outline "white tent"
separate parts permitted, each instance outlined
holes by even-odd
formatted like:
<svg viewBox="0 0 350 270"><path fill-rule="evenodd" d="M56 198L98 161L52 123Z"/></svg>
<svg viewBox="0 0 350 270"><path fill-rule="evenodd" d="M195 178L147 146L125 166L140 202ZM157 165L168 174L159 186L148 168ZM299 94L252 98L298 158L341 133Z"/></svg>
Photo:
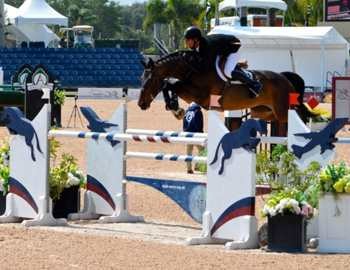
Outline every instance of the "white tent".
<svg viewBox="0 0 350 270"><path fill-rule="evenodd" d="M19 9L16 8L9 5L5 4L5 11L6 17L5 22L10 25L6 25L6 31L11 35L7 36L12 40L14 40L19 44L24 41L26 42L33 41L44 41L46 47L53 41L59 42L59 39L55 33L54 33L44 24L32 23L15 25L15 21L17 17L18 19Z"/></svg>
<svg viewBox="0 0 350 270"><path fill-rule="evenodd" d="M10 23L14 22L11 20L16 17L17 17L18 11L18 9L12 6L6 4L4 5L5 15L8 20L9 21L4 23Z"/></svg>
<svg viewBox="0 0 350 270"><path fill-rule="evenodd" d="M331 77L335 75L342 76L346 75L347 63L349 56L349 43L332 27L235 27L222 25L216 27L208 34L219 33L233 35L241 40L242 46L240 50L241 58L247 59L249 64L250 69L270 70L278 72L287 71L292 71L296 72L302 76L307 86L323 89L331 87Z"/></svg>
<svg viewBox="0 0 350 270"><path fill-rule="evenodd" d="M250 7L268 9L273 8L285 11L286 9L287 11L287 4L282 0L225 0L219 3L219 11L222 11L230 9L234 9L242 7Z"/></svg>
<svg viewBox="0 0 350 270"><path fill-rule="evenodd" d="M45 0L27 0L19 7L17 16L15 19L15 25L30 24L40 24L53 25L57 25L68 26L68 18L62 15L55 10L47 4Z"/></svg>
<svg viewBox="0 0 350 270"><path fill-rule="evenodd" d="M18 29L27 36L29 37L29 41L35 42L42 41L45 43L45 46L48 46L50 42L54 40L59 41L59 39L56 34L49 29L46 25L38 24L24 24L16 26Z"/></svg>

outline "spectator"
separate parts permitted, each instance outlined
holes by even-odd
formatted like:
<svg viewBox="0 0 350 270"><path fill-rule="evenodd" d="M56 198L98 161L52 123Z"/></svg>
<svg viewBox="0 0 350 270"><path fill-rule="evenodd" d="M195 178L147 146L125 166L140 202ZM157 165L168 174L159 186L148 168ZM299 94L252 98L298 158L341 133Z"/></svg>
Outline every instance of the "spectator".
<svg viewBox="0 0 350 270"><path fill-rule="evenodd" d="M59 48L66 48L67 46L67 42L65 38L61 38L59 44Z"/></svg>
<svg viewBox="0 0 350 270"><path fill-rule="evenodd" d="M183 130L186 132L203 132L203 115L200 106L194 102L192 102L186 111L183 120ZM188 144L187 146L186 144L186 154L189 155L193 155L193 151L194 145L192 145ZM187 173L191 174L193 173L192 166L192 162L187 162ZM202 151L203 147L199 145L196 145L198 152Z"/></svg>

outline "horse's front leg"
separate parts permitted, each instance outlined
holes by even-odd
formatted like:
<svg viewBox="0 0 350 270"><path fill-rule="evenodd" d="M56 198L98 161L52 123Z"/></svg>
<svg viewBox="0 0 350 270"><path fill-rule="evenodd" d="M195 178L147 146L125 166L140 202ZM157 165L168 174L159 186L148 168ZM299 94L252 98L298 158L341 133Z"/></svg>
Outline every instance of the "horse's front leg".
<svg viewBox="0 0 350 270"><path fill-rule="evenodd" d="M165 80L162 90L165 103L166 110L171 110L171 111L175 117L179 120L183 119L185 113L184 109L180 108L179 105L178 97L177 93L177 89L181 89L183 86L183 82L178 80L176 81L170 82L169 80Z"/></svg>

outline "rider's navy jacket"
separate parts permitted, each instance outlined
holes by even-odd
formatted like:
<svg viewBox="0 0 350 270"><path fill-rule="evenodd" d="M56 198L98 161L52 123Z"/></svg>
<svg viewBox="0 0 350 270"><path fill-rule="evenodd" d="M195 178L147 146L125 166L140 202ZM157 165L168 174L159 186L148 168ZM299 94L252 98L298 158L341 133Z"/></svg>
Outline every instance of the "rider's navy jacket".
<svg viewBox="0 0 350 270"><path fill-rule="evenodd" d="M198 52L200 56L199 63L193 63L196 67L200 71L204 72L214 67L214 63L217 56L220 55L225 57L229 55L230 53L234 53L238 51L240 47L240 40L234 36L230 35L218 34L213 34L206 37L201 37L199 44Z"/></svg>
<svg viewBox="0 0 350 270"><path fill-rule="evenodd" d="M183 121L183 130L187 132L203 132L203 115L200 106L193 102L192 102L189 108L186 110L185 115Z"/></svg>

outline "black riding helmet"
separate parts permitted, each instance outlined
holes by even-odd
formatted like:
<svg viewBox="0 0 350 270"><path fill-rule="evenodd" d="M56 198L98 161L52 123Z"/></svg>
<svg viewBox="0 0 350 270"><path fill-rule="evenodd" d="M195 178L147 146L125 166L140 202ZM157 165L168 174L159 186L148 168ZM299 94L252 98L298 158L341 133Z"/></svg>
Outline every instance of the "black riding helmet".
<svg viewBox="0 0 350 270"><path fill-rule="evenodd" d="M184 38L187 39L193 39L195 38L200 39L202 36L201 30L197 27L195 26L191 26L187 28L184 33Z"/></svg>

